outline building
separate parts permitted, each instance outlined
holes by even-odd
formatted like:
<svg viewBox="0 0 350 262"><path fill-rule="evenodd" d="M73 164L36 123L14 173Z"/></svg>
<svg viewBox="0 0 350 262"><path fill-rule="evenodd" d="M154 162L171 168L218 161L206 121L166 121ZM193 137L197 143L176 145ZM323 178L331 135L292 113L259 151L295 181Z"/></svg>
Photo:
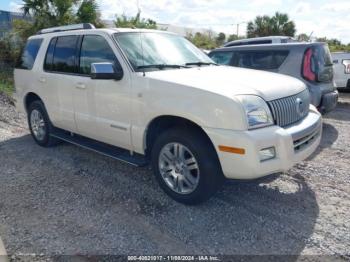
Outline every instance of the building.
<svg viewBox="0 0 350 262"><path fill-rule="evenodd" d="M7 33L12 30L13 26L13 21L16 20L20 19L21 20L30 20L30 17L26 16L23 15L25 14L18 12L12 12L8 11L0 10L0 38L4 36Z"/></svg>

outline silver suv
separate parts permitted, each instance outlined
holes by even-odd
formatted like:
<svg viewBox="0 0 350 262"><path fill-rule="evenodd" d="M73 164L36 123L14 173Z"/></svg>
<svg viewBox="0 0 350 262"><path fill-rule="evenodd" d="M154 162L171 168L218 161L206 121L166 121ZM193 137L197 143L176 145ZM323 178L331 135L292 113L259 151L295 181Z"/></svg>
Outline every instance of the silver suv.
<svg viewBox="0 0 350 262"><path fill-rule="evenodd" d="M270 44L250 45L227 47L220 48L212 51L208 54L214 61L220 64L253 69L269 71L292 76L301 80L307 85L311 95L311 103L318 108L319 112L326 113L333 110L336 106L338 99L338 94L333 79L333 64L328 46L324 43L287 43L285 44Z"/></svg>

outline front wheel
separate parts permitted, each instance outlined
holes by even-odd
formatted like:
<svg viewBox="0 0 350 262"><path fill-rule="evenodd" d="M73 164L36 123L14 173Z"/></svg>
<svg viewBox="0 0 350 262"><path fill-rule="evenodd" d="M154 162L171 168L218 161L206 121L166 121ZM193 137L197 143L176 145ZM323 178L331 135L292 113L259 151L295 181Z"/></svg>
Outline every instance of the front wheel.
<svg viewBox="0 0 350 262"><path fill-rule="evenodd" d="M156 177L161 187L170 197L179 202L186 204L198 204L208 199L217 191L223 180L223 176L217 155L212 145L208 139L197 130L184 131L180 129L175 129L166 131L160 135L153 146L152 155L152 167Z"/></svg>

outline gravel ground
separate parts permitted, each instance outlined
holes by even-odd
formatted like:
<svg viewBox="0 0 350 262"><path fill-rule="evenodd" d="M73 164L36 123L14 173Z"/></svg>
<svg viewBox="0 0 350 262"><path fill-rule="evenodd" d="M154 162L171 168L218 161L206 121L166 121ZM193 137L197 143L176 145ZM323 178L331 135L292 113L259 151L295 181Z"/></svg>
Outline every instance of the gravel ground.
<svg viewBox="0 0 350 262"><path fill-rule="evenodd" d="M64 255L147 254L226 254L253 255L270 254L305 255L336 255L345 260L350 260L350 178L349 174L350 160L350 94L342 94L339 105L335 111L325 117L322 143L317 152L307 160L299 164L287 173L249 182L230 181L225 184L222 190L209 201L200 206L188 207L172 201L160 190L149 168L136 168L69 144L64 144L48 149L36 146L28 133L24 116L18 115L10 101L0 95L0 236L8 252L14 260L22 254Z"/></svg>

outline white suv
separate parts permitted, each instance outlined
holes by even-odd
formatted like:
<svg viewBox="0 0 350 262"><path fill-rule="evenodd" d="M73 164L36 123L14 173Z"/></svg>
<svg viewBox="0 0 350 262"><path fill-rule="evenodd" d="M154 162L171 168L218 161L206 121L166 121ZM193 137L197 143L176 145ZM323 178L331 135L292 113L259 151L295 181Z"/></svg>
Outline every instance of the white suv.
<svg viewBox="0 0 350 262"><path fill-rule="evenodd" d="M177 35L163 31L124 29L95 29L89 24L47 29L30 38L15 71L16 97L18 108L27 113L30 130L35 141L41 146L51 146L62 140L72 143L138 166L151 164L159 184L168 195L181 203L194 204L206 200L216 191L224 179L252 179L287 170L313 153L319 144L322 130L322 119L315 107L311 105L308 90L302 82L291 77L265 72L216 65L211 59L185 39Z"/></svg>

